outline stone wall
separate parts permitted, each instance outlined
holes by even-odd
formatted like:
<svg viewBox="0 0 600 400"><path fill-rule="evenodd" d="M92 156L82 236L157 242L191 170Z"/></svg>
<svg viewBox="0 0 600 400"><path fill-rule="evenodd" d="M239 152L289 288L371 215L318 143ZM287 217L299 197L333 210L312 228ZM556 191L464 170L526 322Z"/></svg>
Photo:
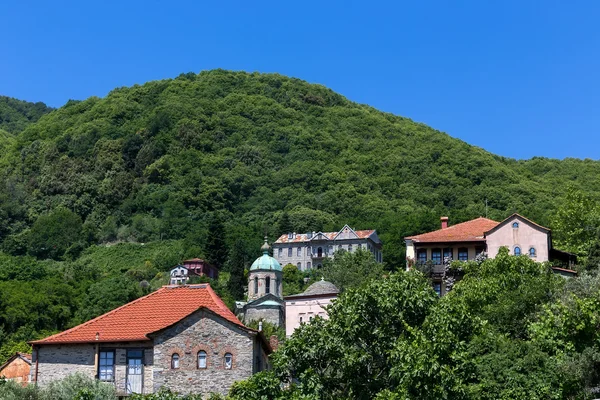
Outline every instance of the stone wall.
<svg viewBox="0 0 600 400"><path fill-rule="evenodd" d="M214 392L226 394L235 381L246 379L252 375L257 361L255 355L255 343L256 339L254 335L219 317L206 310L200 310L182 321L158 334L154 339L154 391L158 391L163 385L182 394L193 393L209 394ZM198 368L197 355L200 350L207 352L207 367L203 369ZM225 369L224 362L225 353L230 353L234 356L232 369ZM171 360L174 353L179 355L179 368L171 369ZM266 365L267 360L262 360L262 365Z"/></svg>
<svg viewBox="0 0 600 400"><path fill-rule="evenodd" d="M95 345L87 344L75 344L71 345L47 345L39 346L38 351L34 350L32 356L32 365L31 372L35 375L35 368L36 356L38 357L37 378L38 385L45 385L53 381L62 379L74 373L81 373L91 378L95 378L97 372L95 366Z"/></svg>
<svg viewBox="0 0 600 400"><path fill-rule="evenodd" d="M265 306L261 306L259 305L255 307L250 306L245 309L244 322L247 324L252 321L256 321L263 320L270 323L280 327L284 326L284 322L283 307Z"/></svg>

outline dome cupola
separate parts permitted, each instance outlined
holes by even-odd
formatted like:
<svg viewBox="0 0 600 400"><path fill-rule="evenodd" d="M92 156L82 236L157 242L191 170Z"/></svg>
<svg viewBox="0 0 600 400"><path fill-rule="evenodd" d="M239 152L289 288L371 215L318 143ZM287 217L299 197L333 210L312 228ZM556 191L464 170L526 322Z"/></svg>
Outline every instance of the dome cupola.
<svg viewBox="0 0 600 400"><path fill-rule="evenodd" d="M265 241L261 248L263 255L255 260L251 266L250 271L260 270L273 271L277 271L281 272L282 268L279 262L274 258L269 255L269 251L270 247L267 242L267 238L265 235Z"/></svg>

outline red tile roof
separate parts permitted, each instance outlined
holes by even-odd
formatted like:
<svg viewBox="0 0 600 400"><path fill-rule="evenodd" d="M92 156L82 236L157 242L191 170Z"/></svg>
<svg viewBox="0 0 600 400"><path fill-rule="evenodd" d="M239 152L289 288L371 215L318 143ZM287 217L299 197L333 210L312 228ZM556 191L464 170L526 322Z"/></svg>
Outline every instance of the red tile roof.
<svg viewBox="0 0 600 400"><path fill-rule="evenodd" d="M482 217L454 225L449 226L449 227L431 232L413 236L406 237L405 239L412 240L417 243L434 243L457 242L462 242L485 241L484 232L488 231L498 225L498 222Z"/></svg>
<svg viewBox="0 0 600 400"><path fill-rule="evenodd" d="M299 243L309 241L307 234L297 234L293 239L289 239L287 233L280 236L274 243ZM357 230L353 232L355 232L360 239L368 238L370 236L376 231L374 230ZM339 232L320 232L330 240L333 240L335 236L339 234ZM315 236L319 233L315 232Z"/></svg>
<svg viewBox="0 0 600 400"><path fill-rule="evenodd" d="M204 308L209 310L236 325L246 328L239 320L227 307L208 284L200 284L201 285L166 286L148 295L133 301L96 318L70 329L41 340L30 342L35 344L109 342L132 341L143 341L150 340L149 334L171 326L198 310Z"/></svg>

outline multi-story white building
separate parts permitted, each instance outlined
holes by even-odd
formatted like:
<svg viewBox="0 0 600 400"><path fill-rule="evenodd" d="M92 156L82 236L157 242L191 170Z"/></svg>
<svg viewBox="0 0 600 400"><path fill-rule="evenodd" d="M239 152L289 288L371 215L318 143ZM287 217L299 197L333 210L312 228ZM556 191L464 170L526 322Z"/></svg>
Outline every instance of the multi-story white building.
<svg viewBox="0 0 600 400"><path fill-rule="evenodd" d="M375 230L354 230L346 225L338 232L313 232L301 234L293 233L282 234L273 245L273 257L282 265L292 264L297 266L299 270L304 271L313 268L321 268L324 259L333 257L334 253L341 250L353 252L361 248L372 252L375 258L378 262L382 262L382 244Z"/></svg>

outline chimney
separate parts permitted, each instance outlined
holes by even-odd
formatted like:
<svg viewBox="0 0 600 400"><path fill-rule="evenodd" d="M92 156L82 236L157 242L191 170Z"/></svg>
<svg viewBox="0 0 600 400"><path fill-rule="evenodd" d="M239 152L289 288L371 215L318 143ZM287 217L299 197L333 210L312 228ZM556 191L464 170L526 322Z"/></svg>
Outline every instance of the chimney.
<svg viewBox="0 0 600 400"><path fill-rule="evenodd" d="M441 229L444 229L448 227L448 217L442 217L440 218L441 222Z"/></svg>
<svg viewBox="0 0 600 400"><path fill-rule="evenodd" d="M270 344L271 347L273 351L277 350L279 343L278 337L276 335L272 335L269 340Z"/></svg>

